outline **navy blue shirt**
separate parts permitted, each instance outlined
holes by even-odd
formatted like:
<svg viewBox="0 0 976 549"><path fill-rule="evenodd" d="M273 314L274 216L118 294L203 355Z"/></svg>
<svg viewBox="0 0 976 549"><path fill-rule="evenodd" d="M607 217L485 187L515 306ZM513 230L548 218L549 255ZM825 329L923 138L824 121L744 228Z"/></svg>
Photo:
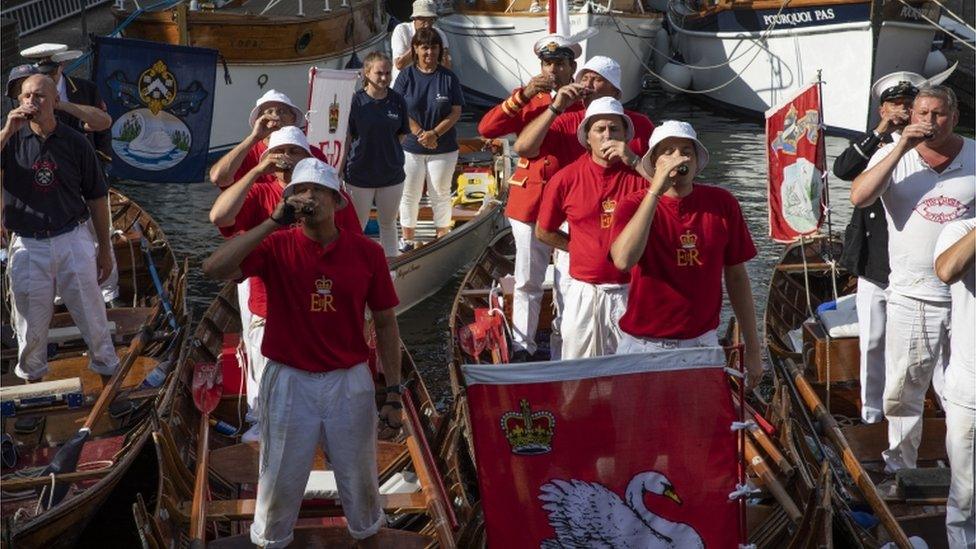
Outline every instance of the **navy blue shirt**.
<svg viewBox="0 0 976 549"><path fill-rule="evenodd" d="M464 102L460 82L456 75L450 70L439 65L433 73L427 74L417 69L415 65L411 65L399 73L393 89L403 95L406 101L409 116L426 131L434 129L439 123L450 115L453 106L463 106ZM438 138L438 145L436 149L428 149L419 144L415 135L409 134L403 144L403 150L416 154L439 154L459 150L455 126Z"/></svg>
<svg viewBox="0 0 976 549"><path fill-rule="evenodd" d="M55 231L87 220L89 216L87 201L107 196L108 188L92 144L85 136L60 121L51 135L44 139L32 132L28 124L11 136L0 154L3 171L3 225L15 233L30 234L42 231Z"/></svg>
<svg viewBox="0 0 976 549"><path fill-rule="evenodd" d="M375 188L391 186L401 183L405 179L403 149L399 139L401 135L410 133L406 103L402 95L390 89L384 99L374 99L364 90L360 90L353 96L349 119L348 129L351 140L349 153L345 166L345 177L348 184L359 187Z"/></svg>

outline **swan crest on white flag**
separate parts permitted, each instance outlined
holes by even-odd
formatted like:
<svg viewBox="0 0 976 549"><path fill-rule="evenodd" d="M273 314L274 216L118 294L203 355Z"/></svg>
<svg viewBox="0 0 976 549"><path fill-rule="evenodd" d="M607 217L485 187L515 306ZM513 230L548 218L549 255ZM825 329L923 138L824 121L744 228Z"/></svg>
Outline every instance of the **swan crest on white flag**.
<svg viewBox="0 0 976 549"><path fill-rule="evenodd" d="M308 124L306 132L309 144L319 147L330 165L337 168L346 153L345 144L348 131L348 122L352 99L361 81L358 70L338 70L313 67L309 73L309 101L307 117Z"/></svg>
<svg viewBox="0 0 976 549"><path fill-rule="evenodd" d="M735 417L721 348L698 348L557 362L463 366L489 548L611 547L667 548L735 547L742 539L736 503L727 499L736 484L736 435L729 429Z"/></svg>

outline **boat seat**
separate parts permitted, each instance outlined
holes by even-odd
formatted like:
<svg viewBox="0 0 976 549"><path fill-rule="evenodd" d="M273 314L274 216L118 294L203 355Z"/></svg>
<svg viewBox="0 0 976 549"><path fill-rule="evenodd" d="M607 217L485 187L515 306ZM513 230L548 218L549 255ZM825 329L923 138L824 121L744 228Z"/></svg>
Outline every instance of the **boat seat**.
<svg viewBox="0 0 976 549"><path fill-rule="evenodd" d="M235 499L233 500L215 500L207 503L207 520L227 521L240 520L253 520L256 504L256 499ZM380 495L380 502L385 511L392 514L407 513L417 513L426 511L426 499L422 492ZM337 499L315 499L303 501L300 513L302 517L342 516L342 508ZM191 515L192 501L184 501L179 504L177 511L181 521L188 522Z"/></svg>
<svg viewBox="0 0 976 549"><path fill-rule="evenodd" d="M859 366L860 362L859 341L857 337L835 338L830 338L829 345L825 330L820 322L804 322L803 327L803 354L808 371L814 375L813 381L820 382L827 382L829 365L829 378L831 382L838 382L859 380Z"/></svg>
<svg viewBox="0 0 976 549"><path fill-rule="evenodd" d="M314 527L295 527L292 547L354 547L355 541L349 534L346 526L318 526ZM414 532L383 528L378 533L376 538L380 547L395 547L399 549L422 549L430 545L433 541L430 537ZM250 533L217 539L207 543L207 547L214 549L252 549L254 546L250 539Z"/></svg>
<svg viewBox="0 0 976 549"><path fill-rule="evenodd" d="M83 339L80 329L75 325L68 326L49 329L47 339L48 343L55 343L59 345L71 341L79 341ZM117 324L113 321L108 321L108 327L110 332L114 338L117 331Z"/></svg>
<svg viewBox="0 0 976 549"><path fill-rule="evenodd" d="M211 451L209 459L210 470L229 483L238 484L256 484L258 479L259 447L258 442L245 442ZM404 444L384 441L378 441L377 452L377 468L380 473L407 454L407 449ZM317 449L312 468L313 472L318 471L328 471L330 467L321 449Z"/></svg>
<svg viewBox="0 0 976 549"><path fill-rule="evenodd" d="M842 427L843 432L849 443L854 456L861 462L880 462L882 458L882 452L888 448L887 421L873 424L862 424ZM918 459L921 462L941 460L947 461L945 442L946 433L945 420L941 418L931 418L925 417L923 421L922 433L922 442L919 448Z"/></svg>

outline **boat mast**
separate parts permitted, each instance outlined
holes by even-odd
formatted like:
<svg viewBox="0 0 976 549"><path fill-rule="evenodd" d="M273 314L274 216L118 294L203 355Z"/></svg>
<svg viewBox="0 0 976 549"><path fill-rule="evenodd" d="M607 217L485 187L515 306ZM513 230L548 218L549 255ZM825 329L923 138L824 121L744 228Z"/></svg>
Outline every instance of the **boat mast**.
<svg viewBox="0 0 976 549"><path fill-rule="evenodd" d="M548 0L548 31L550 34L557 33L565 37L570 36L569 12L568 5L568 0Z"/></svg>

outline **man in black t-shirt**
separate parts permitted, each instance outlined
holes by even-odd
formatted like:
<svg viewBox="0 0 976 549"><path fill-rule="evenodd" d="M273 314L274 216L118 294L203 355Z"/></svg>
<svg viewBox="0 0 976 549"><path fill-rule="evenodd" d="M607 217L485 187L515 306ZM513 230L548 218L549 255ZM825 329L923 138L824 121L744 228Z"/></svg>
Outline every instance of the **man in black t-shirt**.
<svg viewBox="0 0 976 549"><path fill-rule="evenodd" d="M17 332L19 351L15 374L28 381L37 381L47 373L47 334L53 313L55 290L59 292L89 347L90 368L107 379L116 369L119 361L114 349L98 284L111 274L114 259L110 239L110 219L107 201L108 189L93 148L84 136L57 119L55 112L58 101L57 89L52 79L44 75L31 75L22 82L18 106L10 111L0 135L0 165L2 169L3 229L13 233L8 263L12 294L13 323ZM86 225L90 217L93 222L95 237Z"/></svg>

